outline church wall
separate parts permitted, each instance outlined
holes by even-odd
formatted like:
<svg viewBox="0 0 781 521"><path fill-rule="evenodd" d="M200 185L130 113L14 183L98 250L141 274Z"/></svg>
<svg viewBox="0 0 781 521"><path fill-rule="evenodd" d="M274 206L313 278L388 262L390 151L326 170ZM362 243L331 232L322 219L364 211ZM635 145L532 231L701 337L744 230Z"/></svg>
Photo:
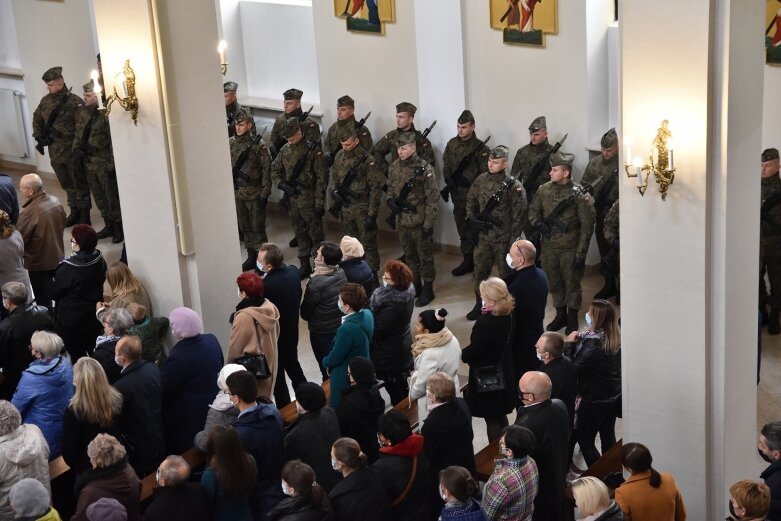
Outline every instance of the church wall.
<svg viewBox="0 0 781 521"><path fill-rule="evenodd" d="M764 102L762 131L762 136L763 148L773 147L781 149L781 119L778 118L781 113L781 81L781 66L770 66L766 65L764 68ZM753 169L758 174L758 167Z"/></svg>

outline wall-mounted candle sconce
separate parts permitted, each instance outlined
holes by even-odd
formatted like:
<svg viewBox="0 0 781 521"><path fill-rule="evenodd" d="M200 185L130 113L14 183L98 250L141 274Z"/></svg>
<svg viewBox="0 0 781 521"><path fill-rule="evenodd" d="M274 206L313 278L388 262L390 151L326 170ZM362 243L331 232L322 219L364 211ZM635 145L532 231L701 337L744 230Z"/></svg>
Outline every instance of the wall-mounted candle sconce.
<svg viewBox="0 0 781 521"><path fill-rule="evenodd" d="M135 75L133 70L130 65L130 61L126 59L122 72L116 75L114 82L114 88L113 93L109 96L104 110L107 117L110 114L111 106L115 101L126 111L131 112L131 116L135 125L137 125L138 107L138 102L135 91Z"/></svg>
<svg viewBox="0 0 781 521"><path fill-rule="evenodd" d="M649 162L644 165L640 156L632 156L632 145L631 138L627 137L624 140L627 160L632 159L632 164L625 164L626 175L630 178L636 178L638 191L643 197L647 189L649 176L653 174L658 185L662 200L666 200L668 188L673 183L675 171L674 164L672 134L668 127L668 120L663 120L651 145L652 149L649 155Z"/></svg>
<svg viewBox="0 0 781 521"><path fill-rule="evenodd" d="M221 40L219 43L217 48L219 55L221 67L221 72L224 77L227 73L228 67L228 63L226 59L226 55L227 43L225 40Z"/></svg>

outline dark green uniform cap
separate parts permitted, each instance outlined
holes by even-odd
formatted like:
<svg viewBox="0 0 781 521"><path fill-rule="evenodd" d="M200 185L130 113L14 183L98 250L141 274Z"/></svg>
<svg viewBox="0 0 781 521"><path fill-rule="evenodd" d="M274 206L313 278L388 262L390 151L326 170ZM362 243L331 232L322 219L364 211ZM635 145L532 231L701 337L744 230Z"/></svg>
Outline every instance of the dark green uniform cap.
<svg viewBox="0 0 781 521"><path fill-rule="evenodd" d="M565 165L571 167L576 155L562 152L558 152L550 156L550 163L552 167Z"/></svg>
<svg viewBox="0 0 781 521"><path fill-rule="evenodd" d="M532 122L528 128L530 133L533 133L543 129L547 128L546 120L546 116L540 116L535 118Z"/></svg>
<svg viewBox="0 0 781 521"><path fill-rule="evenodd" d="M403 102L396 105L396 113L401 113L405 112L409 113L414 116L417 110L416 106L411 103L407 102Z"/></svg>
<svg viewBox="0 0 781 521"><path fill-rule="evenodd" d="M224 92L235 91L233 92L237 91L238 87L238 86L237 82L229 81L224 83Z"/></svg>
<svg viewBox="0 0 781 521"><path fill-rule="evenodd" d="M761 158L762 162L770 161L779 159L779 153L778 149L774 148L768 148L763 151Z"/></svg>
<svg viewBox="0 0 781 521"><path fill-rule="evenodd" d="M402 147L400 146L411 144L416 144L417 136L415 132L402 132L397 135L396 142L397 147Z"/></svg>
<svg viewBox="0 0 781 521"><path fill-rule="evenodd" d="M475 120L472 113L468 110L464 110L459 117L457 121L459 125L460 124L471 123L475 123Z"/></svg>
<svg viewBox="0 0 781 521"><path fill-rule="evenodd" d="M337 107L347 106L352 107L354 107L354 100L348 95L344 95L337 100Z"/></svg>
<svg viewBox="0 0 781 521"><path fill-rule="evenodd" d="M62 67L56 66L47 70L42 76L42 81L47 82L52 81L57 79L62 78Z"/></svg>
<svg viewBox="0 0 781 521"><path fill-rule="evenodd" d="M338 131L337 136L340 142L344 142L353 137L357 137L357 133L355 130L353 125L348 124L341 127L339 127Z"/></svg>
<svg viewBox="0 0 781 521"><path fill-rule="evenodd" d="M283 94L284 100L301 100L303 93L303 91L293 88L286 90Z"/></svg>
<svg viewBox="0 0 781 521"><path fill-rule="evenodd" d="M509 155L509 151L507 147L503 145L495 146L490 152L489 157L491 159L507 159Z"/></svg>
<svg viewBox="0 0 781 521"><path fill-rule="evenodd" d="M606 149L616 145L618 141L618 137L615 128L611 128L602 136L601 141L601 147Z"/></svg>
<svg viewBox="0 0 781 521"><path fill-rule="evenodd" d="M86 93L90 93L94 92L94 84L93 80L89 80L91 81L83 85L83 92Z"/></svg>
<svg viewBox="0 0 781 521"><path fill-rule="evenodd" d="M291 117L286 120L283 131L283 136L287 139L293 137L296 133L300 131L300 125L297 117Z"/></svg>
<svg viewBox="0 0 781 521"><path fill-rule="evenodd" d="M247 107L242 107L236 114L234 118L234 123L239 123L244 121L253 119L250 111Z"/></svg>

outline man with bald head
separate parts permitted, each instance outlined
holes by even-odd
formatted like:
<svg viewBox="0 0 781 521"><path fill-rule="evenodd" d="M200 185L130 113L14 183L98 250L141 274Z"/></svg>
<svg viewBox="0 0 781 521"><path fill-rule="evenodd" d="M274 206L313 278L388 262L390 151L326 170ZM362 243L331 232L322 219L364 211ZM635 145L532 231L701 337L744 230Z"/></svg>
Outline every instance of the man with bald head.
<svg viewBox="0 0 781 521"><path fill-rule="evenodd" d="M534 504L533 520L549 520L562 518L562 504L564 495L566 474L568 463L568 451L570 431L570 420L566 406L561 400L551 399L552 383L547 374L536 371L525 372L519 382L519 395L523 404L518 410L515 425L528 428L534 433L536 442L531 456L537 464L539 475L539 491Z"/></svg>
<svg viewBox="0 0 781 521"><path fill-rule="evenodd" d="M521 375L527 371L536 370L539 366L539 361L535 351L535 344L544 331L543 323L548 294L548 283L546 275L543 270L535 266L535 261L537 253L534 244L527 240L516 240L510 247L506 257L507 264L512 271L505 279L509 291L515 299L514 315L516 319L515 335L512 349L515 373L515 380L520 379Z"/></svg>
<svg viewBox="0 0 781 521"><path fill-rule="evenodd" d="M64 249L63 236L66 219L64 208L58 198L44 192L42 179L36 174L30 173L20 179L19 191L26 200L21 209L16 227L22 236L24 243L24 266L28 271L36 302L52 310L52 296L51 287L53 274L64 257Z"/></svg>
<svg viewBox="0 0 781 521"><path fill-rule="evenodd" d="M207 521L209 517L209 502L205 491L199 483L189 483L191 470L190 466L182 456L172 455L165 458L157 469L156 478L159 487L154 488L152 502L147 508L144 515L145 521L167 521L173 519L186 519L190 521Z"/></svg>

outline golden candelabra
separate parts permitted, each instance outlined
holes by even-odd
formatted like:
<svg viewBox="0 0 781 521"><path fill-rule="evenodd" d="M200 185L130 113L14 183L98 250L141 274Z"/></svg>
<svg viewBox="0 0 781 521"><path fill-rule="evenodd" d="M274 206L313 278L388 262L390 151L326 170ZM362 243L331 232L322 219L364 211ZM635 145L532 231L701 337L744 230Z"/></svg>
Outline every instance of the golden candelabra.
<svg viewBox="0 0 781 521"><path fill-rule="evenodd" d="M228 68L228 64L226 56L227 43L225 40L221 40L218 45L218 52L220 59L220 63L221 75L226 76Z"/></svg>
<svg viewBox="0 0 781 521"><path fill-rule="evenodd" d="M139 107L135 89L135 74L130 64L130 60L126 60L123 68L123 72L116 76L114 86L113 93L108 97L104 111L107 117L111 111L111 105L116 101L125 111L129 111L135 125L137 125L137 119ZM122 90L122 96L117 91L117 85Z"/></svg>
<svg viewBox="0 0 781 521"><path fill-rule="evenodd" d="M647 189L649 177L652 173L658 185L662 200L666 200L668 189L674 180L675 172L672 142L672 134L668 127L668 120L664 119L661 124L653 141L648 163L642 165L642 160L638 155L633 159L631 164L625 164L626 175L630 178L637 178L637 187L642 197ZM631 145L627 145L627 159L631 158ZM656 153L656 159L654 159L654 148Z"/></svg>

